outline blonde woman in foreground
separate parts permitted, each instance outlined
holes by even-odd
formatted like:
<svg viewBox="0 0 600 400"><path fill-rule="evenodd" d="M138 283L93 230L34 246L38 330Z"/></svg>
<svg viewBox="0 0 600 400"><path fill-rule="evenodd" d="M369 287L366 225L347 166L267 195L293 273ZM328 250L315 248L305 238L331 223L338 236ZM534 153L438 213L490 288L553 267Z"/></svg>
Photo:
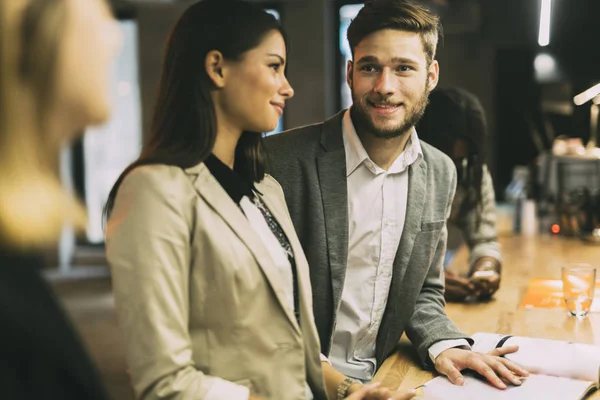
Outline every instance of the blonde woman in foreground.
<svg viewBox="0 0 600 400"><path fill-rule="evenodd" d="M87 125L103 122L109 115L108 87L109 71L120 42L120 32L104 0L0 0L0 344L0 385L3 399L104 399L108 397L97 371L49 286L39 273L43 265L40 253L56 246L63 224L67 222L81 229L85 224L85 214L81 205L61 188L57 173L57 164L60 146Z"/></svg>

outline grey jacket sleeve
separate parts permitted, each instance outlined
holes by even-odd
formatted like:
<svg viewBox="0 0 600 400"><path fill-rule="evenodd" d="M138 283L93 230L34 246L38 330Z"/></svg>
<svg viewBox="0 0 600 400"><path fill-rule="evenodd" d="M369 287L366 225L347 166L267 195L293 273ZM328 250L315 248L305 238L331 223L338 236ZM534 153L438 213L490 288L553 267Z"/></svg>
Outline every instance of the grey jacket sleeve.
<svg viewBox="0 0 600 400"><path fill-rule="evenodd" d="M409 321L406 331L408 337L415 347L421 360L426 368L433 368L432 364L428 354L429 347L442 340L465 339L472 345L473 341L469 337L461 332L447 316L445 312L443 263L447 242L447 226L444 225L430 264L426 278L417 299L414 312ZM456 186L456 173L454 169L452 180L451 190L448 196L447 218L450 214L451 206Z"/></svg>

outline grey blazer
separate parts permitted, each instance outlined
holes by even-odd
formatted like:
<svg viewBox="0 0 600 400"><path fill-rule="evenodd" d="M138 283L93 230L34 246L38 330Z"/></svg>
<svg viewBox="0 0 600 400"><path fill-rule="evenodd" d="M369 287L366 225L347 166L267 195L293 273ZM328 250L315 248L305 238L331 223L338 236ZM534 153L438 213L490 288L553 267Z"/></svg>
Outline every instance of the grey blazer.
<svg viewBox="0 0 600 400"><path fill-rule="evenodd" d="M339 308L344 283L348 249L348 221L345 153L342 132L342 111L327 121L267 137L266 144L271 156L271 173L282 185L293 222L308 260L313 290L313 306L323 354L329 354L337 312ZM450 158L431 146L421 142L424 159L409 168L409 191L404 231L395 257L391 286L386 308L376 341L376 355L378 368L393 351L405 331L426 366L431 366L427 349L436 342L447 339L470 339L459 331L445 314L443 270L442 264L447 242L447 222L456 185L456 170Z"/></svg>

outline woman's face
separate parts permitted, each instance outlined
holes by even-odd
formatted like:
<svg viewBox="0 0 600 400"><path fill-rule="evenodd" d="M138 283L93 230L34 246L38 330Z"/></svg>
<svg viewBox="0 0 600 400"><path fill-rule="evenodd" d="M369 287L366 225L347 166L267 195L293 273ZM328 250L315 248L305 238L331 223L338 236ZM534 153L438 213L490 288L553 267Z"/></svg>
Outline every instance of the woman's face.
<svg viewBox="0 0 600 400"><path fill-rule="evenodd" d="M121 31L105 0L65 0L67 4L67 23L65 27L65 33L61 44L57 68L58 79L57 96L57 106L68 112L69 117L74 118L81 128L90 125L102 123L108 119L111 109L110 88L113 64L122 44L122 36Z"/></svg>
<svg viewBox="0 0 600 400"><path fill-rule="evenodd" d="M286 60L286 48L284 40L279 31L273 30L266 35L258 46L246 52L240 61L224 62L227 70L226 78L217 99L217 105L222 111L223 117L228 119L227 124L232 126L242 131L268 132L276 128L285 106L285 102L293 96L294 92L287 79L284 72Z"/></svg>

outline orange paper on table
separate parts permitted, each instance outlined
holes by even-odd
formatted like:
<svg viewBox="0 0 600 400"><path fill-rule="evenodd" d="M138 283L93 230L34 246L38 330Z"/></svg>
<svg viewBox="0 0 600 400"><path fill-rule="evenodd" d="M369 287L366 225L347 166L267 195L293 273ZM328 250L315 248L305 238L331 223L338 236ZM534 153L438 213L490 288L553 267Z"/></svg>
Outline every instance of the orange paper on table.
<svg viewBox="0 0 600 400"><path fill-rule="evenodd" d="M557 309L565 309L564 297L562 290L563 285L561 279L532 279L529 284L526 292L520 305L521 308L534 308ZM594 299L591 306L590 312L600 312L600 281L596 281L596 287L594 295Z"/></svg>

